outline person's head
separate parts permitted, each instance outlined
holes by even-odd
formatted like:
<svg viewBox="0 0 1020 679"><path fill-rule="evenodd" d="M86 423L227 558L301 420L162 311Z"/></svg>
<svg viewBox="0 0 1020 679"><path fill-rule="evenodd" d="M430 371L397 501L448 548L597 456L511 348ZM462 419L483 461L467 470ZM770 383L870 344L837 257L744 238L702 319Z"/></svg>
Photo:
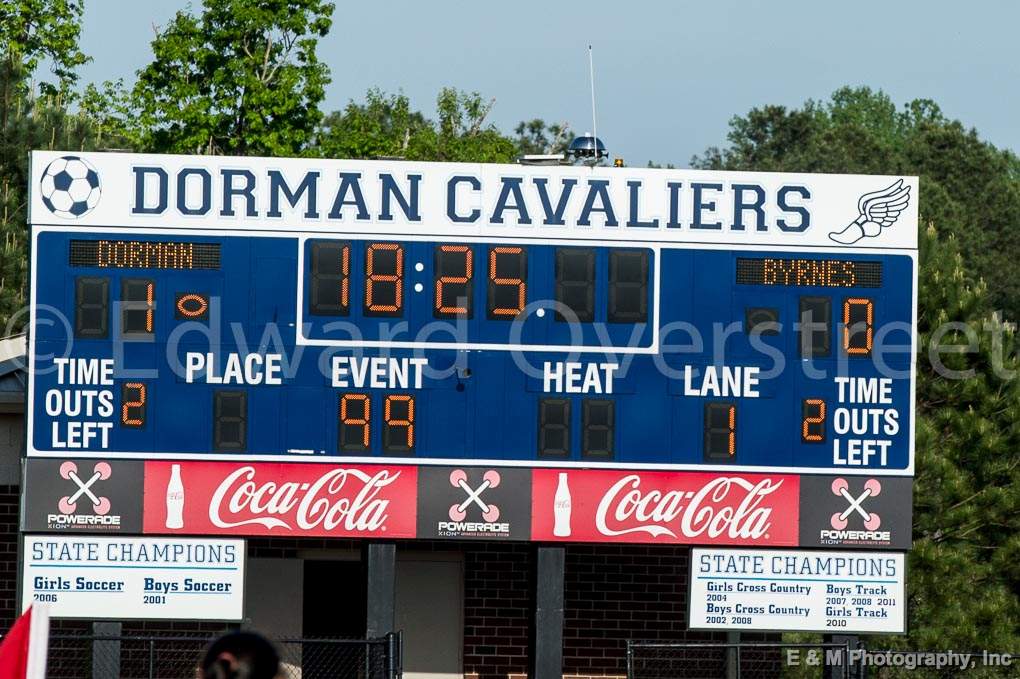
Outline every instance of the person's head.
<svg viewBox="0 0 1020 679"><path fill-rule="evenodd" d="M216 639L207 648L200 667L200 679L274 679L279 671L279 659L276 651L270 642L259 634L251 632L230 632Z"/></svg>

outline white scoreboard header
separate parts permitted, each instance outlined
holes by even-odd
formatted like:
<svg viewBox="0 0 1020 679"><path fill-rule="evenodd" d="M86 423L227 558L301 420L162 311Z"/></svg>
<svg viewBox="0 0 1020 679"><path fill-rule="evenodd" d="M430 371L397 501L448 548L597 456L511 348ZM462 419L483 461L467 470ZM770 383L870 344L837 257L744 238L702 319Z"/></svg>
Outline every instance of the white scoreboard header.
<svg viewBox="0 0 1020 679"><path fill-rule="evenodd" d="M726 172L627 168L265 158L107 153L33 152L31 162L30 224L83 227L165 228L208 231L254 231L420 235L493 239L547 238L834 249L917 249L917 181L916 177Z"/></svg>

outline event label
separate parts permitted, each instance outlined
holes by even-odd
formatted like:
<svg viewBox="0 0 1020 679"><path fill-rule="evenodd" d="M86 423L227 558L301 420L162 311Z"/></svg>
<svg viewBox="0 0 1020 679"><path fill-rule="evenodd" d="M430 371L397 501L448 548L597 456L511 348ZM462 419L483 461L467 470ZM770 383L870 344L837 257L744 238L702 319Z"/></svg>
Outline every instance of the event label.
<svg viewBox="0 0 1020 679"><path fill-rule="evenodd" d="M906 608L904 580L905 562L903 553L852 552L694 548L692 552L688 621L690 629L716 629L762 631L803 631L857 633L904 633Z"/></svg>
<svg viewBox="0 0 1020 679"><path fill-rule="evenodd" d="M243 618L245 546L244 540L153 538L127 538L87 536L25 536L22 590L22 609L38 601L49 604L52 616L58 618L118 619L161 619L239 621Z"/></svg>

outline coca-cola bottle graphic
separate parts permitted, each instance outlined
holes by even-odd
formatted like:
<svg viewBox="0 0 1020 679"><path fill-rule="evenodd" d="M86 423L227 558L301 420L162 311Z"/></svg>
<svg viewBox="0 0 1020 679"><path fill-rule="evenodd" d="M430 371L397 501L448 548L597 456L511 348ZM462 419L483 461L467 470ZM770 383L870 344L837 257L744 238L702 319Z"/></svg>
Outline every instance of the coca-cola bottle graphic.
<svg viewBox="0 0 1020 679"><path fill-rule="evenodd" d="M572 505L570 491L568 486L567 473L561 472L559 476L557 488L554 497L554 522L553 535L557 537L569 537L571 533L570 518L571 520L571 509Z"/></svg>
<svg viewBox="0 0 1020 679"><path fill-rule="evenodd" d="M167 486L166 499L167 512L165 526L168 529L178 529L183 528L184 487L181 475L181 466L173 463L170 478Z"/></svg>

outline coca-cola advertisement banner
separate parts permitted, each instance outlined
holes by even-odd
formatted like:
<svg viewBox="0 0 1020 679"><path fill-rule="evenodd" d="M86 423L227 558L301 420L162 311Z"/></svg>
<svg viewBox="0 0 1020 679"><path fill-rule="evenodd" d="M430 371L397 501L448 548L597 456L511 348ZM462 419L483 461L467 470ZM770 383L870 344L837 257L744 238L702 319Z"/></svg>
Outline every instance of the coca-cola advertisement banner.
<svg viewBox="0 0 1020 679"><path fill-rule="evenodd" d="M621 472L617 470L575 470L535 469L532 475L532 539L538 541L797 546L798 542L799 478L795 475L769 474L729 474L689 472Z"/></svg>
<svg viewBox="0 0 1020 679"><path fill-rule="evenodd" d="M181 534L204 535L226 534L256 536L363 537L412 538L416 535L417 468L412 466L275 463L166 462L148 461L145 465L144 532L148 534Z"/></svg>
<svg viewBox="0 0 1020 679"><path fill-rule="evenodd" d="M26 466L23 530L45 532L265 536L414 539L468 539L796 547L830 546L900 550L910 548L910 479L737 473L514 468L469 466L447 467L369 464L178 461L97 461L92 460L29 460Z"/></svg>

